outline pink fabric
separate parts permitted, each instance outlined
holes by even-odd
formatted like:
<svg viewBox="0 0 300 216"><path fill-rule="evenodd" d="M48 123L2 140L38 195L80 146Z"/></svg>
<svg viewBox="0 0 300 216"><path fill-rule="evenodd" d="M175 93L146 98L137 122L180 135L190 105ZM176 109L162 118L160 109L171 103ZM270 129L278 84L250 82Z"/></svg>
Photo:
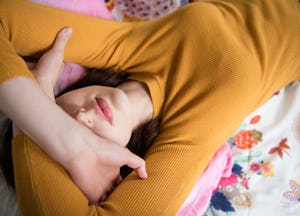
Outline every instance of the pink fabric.
<svg viewBox="0 0 300 216"><path fill-rule="evenodd" d="M230 146L228 143L226 143L217 151L204 172L198 181L180 209L177 214L177 216L189 216L204 215L205 212L209 205L210 200L213 193L219 185L221 178L231 176L231 172L233 164L233 158Z"/></svg>
<svg viewBox="0 0 300 216"><path fill-rule="evenodd" d="M80 65L72 63L65 63L64 70L63 70L61 75L60 75L54 88L54 94L57 95L64 90L73 83L74 83L85 75L87 70L86 69Z"/></svg>
<svg viewBox="0 0 300 216"><path fill-rule="evenodd" d="M72 11L84 14L91 16L112 20L113 18L112 14L110 12L107 8L105 4L104 0L31 0L29 1L49 6L58 8Z"/></svg>
<svg viewBox="0 0 300 216"><path fill-rule="evenodd" d="M104 0L31 0L29 1L49 6L67 10L80 13L87 15L110 20L114 20L113 16L107 8L105 4ZM85 74L86 70L85 68L77 64L71 63L66 63L64 69L57 82L54 88L54 93L56 95L63 90L69 85L74 82L80 78Z"/></svg>

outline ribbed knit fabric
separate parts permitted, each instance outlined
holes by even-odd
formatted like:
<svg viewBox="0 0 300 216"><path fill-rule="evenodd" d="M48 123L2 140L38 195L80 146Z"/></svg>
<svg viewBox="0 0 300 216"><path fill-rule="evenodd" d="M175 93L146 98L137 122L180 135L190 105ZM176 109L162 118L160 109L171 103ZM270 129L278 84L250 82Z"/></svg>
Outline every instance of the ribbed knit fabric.
<svg viewBox="0 0 300 216"><path fill-rule="evenodd" d="M49 48L59 30L65 26L72 26L73 35L66 49L65 60L91 67L106 67L127 70L132 73L132 78L145 83L149 87L154 107L154 117L162 115L162 131L145 157L149 178L142 181L133 173L121 183L108 199L98 207L88 205L87 200L62 168L54 162L27 138L20 134L14 141L13 151L17 193L22 213L28 215L175 215L211 158L214 153L238 127L243 118L264 102L276 91L292 81L300 78L300 5L297 0L250 0L204 1L186 6L167 16L154 21L130 24L97 19L42 6L19 0L0 0L1 27L0 32L1 47L0 54L0 78L1 82L19 75L29 76L28 71L16 53L25 56L35 55Z"/></svg>

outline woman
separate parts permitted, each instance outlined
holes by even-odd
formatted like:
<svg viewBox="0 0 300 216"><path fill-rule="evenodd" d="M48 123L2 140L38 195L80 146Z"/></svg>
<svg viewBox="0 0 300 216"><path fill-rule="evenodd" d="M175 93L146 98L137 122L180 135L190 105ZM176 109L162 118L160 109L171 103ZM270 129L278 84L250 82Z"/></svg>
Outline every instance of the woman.
<svg viewBox="0 0 300 216"><path fill-rule="evenodd" d="M300 46L297 36L300 32L299 15L300 6L297 0L284 1L279 0L267 1L220 1L199 2L185 7L159 20L137 24L119 23L93 19L20 1L5 3L6 9L2 14L2 24L11 37L11 42L18 53L23 56L34 55L50 45L57 30L69 23L74 33L65 54L66 60L92 67L103 67L126 70L133 74L129 78L146 84L149 90L153 106L153 117L162 116L161 133L145 156L147 165L148 179L141 181L130 175L120 184L107 200L98 207L86 205L87 201L63 170L52 161L25 137L19 136L15 139L14 151L18 197L24 214L75 215L99 214L104 215L174 215L193 186L215 151L236 129L244 117L264 102L277 90L294 80L300 78L300 66L297 60ZM32 26L22 26L19 13L21 9L26 21ZM30 47L24 46L30 37L37 43ZM43 25L41 17L45 15L49 21ZM87 164L81 157L76 165ZM64 166L68 170L73 170L75 166ZM76 182L76 174L72 175Z"/></svg>
<svg viewBox="0 0 300 216"><path fill-rule="evenodd" d="M125 146L142 158L151 145L152 141L157 135L159 131L159 119L151 120L152 105L145 85L128 79L129 74L125 72L116 72L104 70L95 70L89 69L82 78L69 82L67 88L60 92L56 100L65 111L80 123L88 128L97 135L122 146ZM38 62L26 62L27 65L42 89L49 97L54 99L54 92L60 71L66 66L63 62L63 57L64 47L67 41L65 38L69 38L68 29L63 29L58 35L52 48L43 55ZM18 128L8 120L4 134L3 144L0 145L2 149L0 158L5 177L10 185L14 187L13 178L12 161L9 157L11 154L11 143L12 137L19 133ZM126 177L131 170L124 166L121 171L122 178ZM119 108L115 105L120 106L125 106L123 110L122 116L117 116L119 110L112 112L112 109ZM142 113L141 109L145 114L145 110L149 110L147 119L136 113ZM130 99L139 101L136 107L131 107ZM91 93L98 95L92 100L86 100L90 97L85 94ZM75 106L83 102L88 103L79 108ZM136 91L131 91L136 87L141 89ZM103 111L98 107L98 103L103 107ZM108 101L112 106L108 106ZM118 137L113 135L118 133ZM107 98L105 101L103 95ZM126 127L121 128L124 124ZM121 124L117 122L121 120Z"/></svg>

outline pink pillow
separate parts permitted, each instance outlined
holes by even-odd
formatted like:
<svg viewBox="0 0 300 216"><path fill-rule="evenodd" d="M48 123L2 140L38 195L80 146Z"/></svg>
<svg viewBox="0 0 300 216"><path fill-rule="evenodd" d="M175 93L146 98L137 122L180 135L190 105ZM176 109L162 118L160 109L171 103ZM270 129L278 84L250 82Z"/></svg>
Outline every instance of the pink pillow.
<svg viewBox="0 0 300 216"><path fill-rule="evenodd" d="M49 6L58 8L72 11L84 14L91 16L112 20L113 18L112 14L110 12L107 8L105 4L104 0L31 0L29 1Z"/></svg>

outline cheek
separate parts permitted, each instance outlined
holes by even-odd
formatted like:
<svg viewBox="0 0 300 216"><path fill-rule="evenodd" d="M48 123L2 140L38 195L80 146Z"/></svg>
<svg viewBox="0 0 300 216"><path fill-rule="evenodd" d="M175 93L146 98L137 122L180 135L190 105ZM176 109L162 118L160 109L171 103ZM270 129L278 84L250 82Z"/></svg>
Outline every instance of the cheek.
<svg viewBox="0 0 300 216"><path fill-rule="evenodd" d="M121 117L118 125L117 128L116 134L120 134L120 141L122 146L126 146L131 138L132 132L131 122L127 115L126 115L123 113L121 113Z"/></svg>
<svg viewBox="0 0 300 216"><path fill-rule="evenodd" d="M123 119L118 119L118 121L112 126L107 124L103 125L96 125L98 126L93 129L97 130L96 134L111 142L118 144L125 147L128 143L131 137L132 131L130 128L129 123L130 122L126 119L122 118Z"/></svg>
<svg viewBox="0 0 300 216"><path fill-rule="evenodd" d="M132 131L128 129L128 126L127 128L123 128L122 131L122 137L120 141L120 145L125 146L123 147L127 146L128 143L131 137L132 133Z"/></svg>
<svg viewBox="0 0 300 216"><path fill-rule="evenodd" d="M124 125L124 127L118 127L114 128L114 130L110 131L114 133L111 133L111 138L110 136L111 141L117 143L122 146L126 147L131 137L132 131L130 130L129 129L128 125Z"/></svg>

